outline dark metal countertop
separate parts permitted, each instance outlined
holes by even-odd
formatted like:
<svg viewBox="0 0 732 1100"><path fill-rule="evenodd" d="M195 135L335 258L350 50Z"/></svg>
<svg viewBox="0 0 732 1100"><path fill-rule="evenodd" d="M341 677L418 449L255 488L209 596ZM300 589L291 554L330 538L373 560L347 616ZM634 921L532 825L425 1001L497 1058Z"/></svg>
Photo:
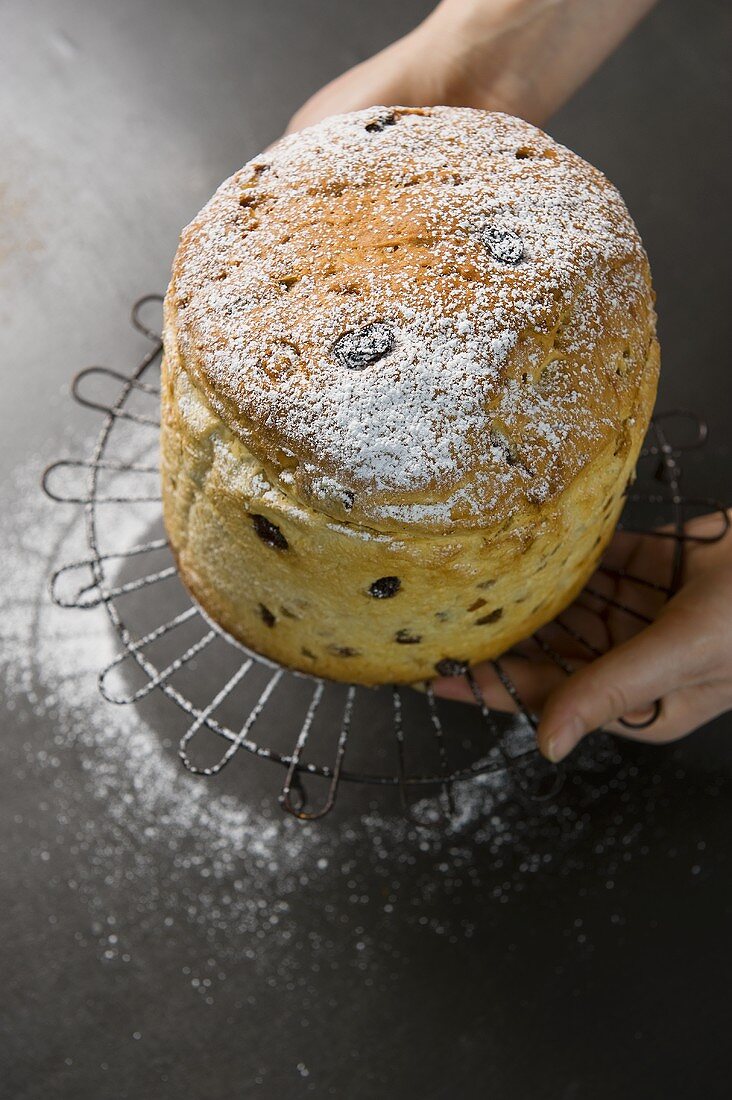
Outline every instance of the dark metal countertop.
<svg viewBox="0 0 732 1100"><path fill-rule="evenodd" d="M37 484L43 464L60 454L84 454L97 423L67 400L67 382L76 368L97 361L130 368L142 350L126 319L137 296L164 288L178 233L223 178L276 136L293 110L321 83L413 25L428 4L318 0L115 0L8 0L0 40L0 318L3 352L1 665L5 684L0 745L0 969L3 985L0 1097L16 1100L329 1096L508 1100L727 1097L732 1066L726 1038L730 979L730 814L732 810L732 726L728 717L677 746L654 750L627 743L604 755L590 779L577 780L572 835L558 835L554 819L530 818L498 789L482 787L465 802L465 827L437 842L402 825L395 801L349 792L322 826L285 825L261 771L251 759L211 786L178 774L170 712L154 704L122 716L95 699L95 655L111 645L103 620L52 614L44 585L50 568L80 538L73 514L42 502ZM655 273L663 359L660 407L694 407L710 422L710 447L687 462L686 489L729 498L730 318L729 122L731 10L723 0L666 0L548 128L617 182L643 234Z"/></svg>

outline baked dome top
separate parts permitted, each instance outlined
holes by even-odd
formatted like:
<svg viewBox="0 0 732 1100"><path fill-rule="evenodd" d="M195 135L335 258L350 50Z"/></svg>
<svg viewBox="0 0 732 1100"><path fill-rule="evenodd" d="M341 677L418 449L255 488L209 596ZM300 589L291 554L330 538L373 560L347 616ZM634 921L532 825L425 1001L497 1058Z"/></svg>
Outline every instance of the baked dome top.
<svg viewBox="0 0 732 1100"><path fill-rule="evenodd" d="M516 512L558 495L624 429L638 392L655 368L653 297L648 266L640 238L620 195L599 171L531 125L510 116L464 108L375 108L332 118L281 140L226 181L182 235L166 300L166 355L180 355L183 366L224 422L241 439L285 495L333 518L385 531L491 527Z"/></svg>

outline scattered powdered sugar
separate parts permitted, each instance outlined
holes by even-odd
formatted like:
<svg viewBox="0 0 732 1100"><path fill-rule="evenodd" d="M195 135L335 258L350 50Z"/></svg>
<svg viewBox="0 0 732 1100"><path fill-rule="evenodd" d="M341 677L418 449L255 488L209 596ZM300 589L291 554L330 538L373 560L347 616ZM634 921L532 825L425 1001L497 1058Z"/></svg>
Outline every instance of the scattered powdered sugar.
<svg viewBox="0 0 732 1100"><path fill-rule="evenodd" d="M169 353L176 347L213 405L275 477L304 461L354 494L352 521L439 530L500 522L520 503L560 492L582 465L616 433L645 356L653 322L646 261L638 235L619 194L600 173L526 122L467 109L432 108L423 110L393 109L391 124L373 129L373 110L335 118L284 139L225 183L183 235L170 292ZM597 354L608 335L633 344L635 367L628 378L603 369ZM518 462L491 441L496 428L507 437ZM541 385L541 369L554 358L553 385Z"/></svg>
<svg viewBox="0 0 732 1100"><path fill-rule="evenodd" d="M400 927L447 937L452 944L472 936L477 920L489 918L485 907L508 903L540 875L571 875L585 862L610 880L634 850L645 854L641 836L654 808L654 777L639 788L638 772L595 745L574 777L571 797L530 813L505 776L484 776L455 786L456 814L447 829L418 829L396 809L380 809L377 800L355 811L345 796L327 822L304 825L281 813L274 800L280 777L276 766L248 757L248 767L271 771L268 798L250 798L191 777L180 766L163 717L152 725L136 707L113 707L100 699L95 676L119 649L103 610L71 611L53 607L46 586L52 567L87 554L82 519L78 509L49 504L36 487L38 470L14 474L0 542L5 580L2 597L2 665L17 777L45 775L43 800L15 818L16 827L31 830L27 859L44 863L50 891L73 891L89 908L89 926L79 931L80 942L96 942L102 964L121 967L130 962L140 937L176 935L184 943L186 928L200 932L199 954L181 954L181 975L211 1004L227 964L245 959L283 987L296 978L307 955L315 973L325 952L329 965L373 970ZM103 531L120 550L148 536L156 505L137 505L104 512ZM598 832L589 811L603 795L612 799L613 814ZM636 788L620 810L619 791ZM61 872L56 867L56 849L64 853ZM611 764L610 787L602 771ZM432 803L414 807L423 816Z"/></svg>

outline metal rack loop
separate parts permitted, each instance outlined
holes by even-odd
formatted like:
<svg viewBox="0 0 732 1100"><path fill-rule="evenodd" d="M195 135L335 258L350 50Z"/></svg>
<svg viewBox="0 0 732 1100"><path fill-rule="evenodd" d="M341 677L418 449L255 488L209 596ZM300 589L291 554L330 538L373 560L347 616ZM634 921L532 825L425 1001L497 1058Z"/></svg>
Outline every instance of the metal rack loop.
<svg viewBox="0 0 732 1100"><path fill-rule="evenodd" d="M53 477L58 471L77 469L87 471L107 471L119 473L147 474L152 475L159 479L159 470L157 466L132 463L102 461L93 465L87 460L64 459L54 462L45 468L42 477L42 487L47 496L55 502L88 505L92 503L98 504L145 503L161 503L160 491L154 494L111 495L98 493L93 500L88 494L84 496L72 495L53 489Z"/></svg>

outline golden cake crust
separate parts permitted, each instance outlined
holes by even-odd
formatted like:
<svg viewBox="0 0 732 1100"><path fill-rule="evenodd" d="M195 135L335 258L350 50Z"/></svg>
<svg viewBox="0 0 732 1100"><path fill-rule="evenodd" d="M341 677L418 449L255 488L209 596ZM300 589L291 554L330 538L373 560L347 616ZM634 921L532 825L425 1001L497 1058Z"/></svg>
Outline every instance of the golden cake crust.
<svg viewBox="0 0 732 1100"><path fill-rule="evenodd" d="M654 316L648 264L637 232L619 194L600 172L529 124L504 115L465 108L376 108L332 119L283 140L227 180L182 236L166 301L166 345L220 418L262 466L282 495L325 516L387 533L443 534L494 527L519 512L556 499L621 433L651 369Z"/></svg>

